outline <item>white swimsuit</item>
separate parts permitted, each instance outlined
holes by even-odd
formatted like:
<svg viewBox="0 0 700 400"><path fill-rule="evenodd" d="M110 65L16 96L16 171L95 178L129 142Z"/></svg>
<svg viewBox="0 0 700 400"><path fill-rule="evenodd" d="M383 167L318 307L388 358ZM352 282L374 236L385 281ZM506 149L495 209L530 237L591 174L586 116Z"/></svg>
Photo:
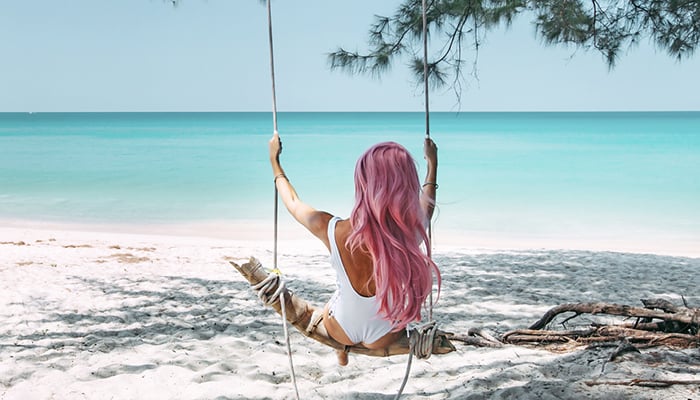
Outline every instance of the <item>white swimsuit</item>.
<svg viewBox="0 0 700 400"><path fill-rule="evenodd" d="M393 326L389 321L382 319L379 315L379 304L376 300L376 296L364 297L355 291L347 275L339 253L335 238L335 227L340 218L334 216L328 223L328 237L330 245L330 258L331 266L336 270L336 291L329 302L329 315L333 316L353 343L365 343L370 344L378 340L392 330Z"/></svg>

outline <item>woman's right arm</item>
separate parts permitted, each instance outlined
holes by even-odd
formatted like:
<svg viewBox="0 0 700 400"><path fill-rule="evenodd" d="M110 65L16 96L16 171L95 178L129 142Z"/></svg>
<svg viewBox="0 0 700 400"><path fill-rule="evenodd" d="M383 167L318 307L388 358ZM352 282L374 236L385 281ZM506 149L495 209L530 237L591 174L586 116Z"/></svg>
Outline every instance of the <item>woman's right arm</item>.
<svg viewBox="0 0 700 400"><path fill-rule="evenodd" d="M437 168L438 164L437 147L433 140L426 137L424 145L424 155L427 165L427 173L422 187L421 200L421 206L429 222L432 218L435 204L436 192L438 187L437 180Z"/></svg>

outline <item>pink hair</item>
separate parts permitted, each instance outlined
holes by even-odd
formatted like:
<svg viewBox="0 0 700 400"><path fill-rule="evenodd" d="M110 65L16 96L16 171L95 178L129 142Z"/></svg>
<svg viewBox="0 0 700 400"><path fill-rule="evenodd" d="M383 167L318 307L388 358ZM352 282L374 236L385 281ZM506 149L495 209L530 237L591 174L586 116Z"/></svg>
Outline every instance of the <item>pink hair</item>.
<svg viewBox="0 0 700 400"><path fill-rule="evenodd" d="M355 171L355 205L350 217L352 231L345 244L352 250L361 249L369 251L374 263L374 279L380 314L386 319L395 323L395 330L401 330L409 323L420 319L421 306L432 290L433 272L436 276L439 290L441 282L439 269L430 257L430 243L426 232L427 218L420 205L420 186L415 161L404 147L394 142L386 142L375 145L366 151L358 160ZM422 251L421 244L425 245Z"/></svg>

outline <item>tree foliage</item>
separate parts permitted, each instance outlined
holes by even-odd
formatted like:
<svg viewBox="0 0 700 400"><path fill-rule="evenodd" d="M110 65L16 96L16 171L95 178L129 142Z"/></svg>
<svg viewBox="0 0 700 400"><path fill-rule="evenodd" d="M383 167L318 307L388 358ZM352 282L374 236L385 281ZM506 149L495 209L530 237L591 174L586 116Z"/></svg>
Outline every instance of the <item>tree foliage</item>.
<svg viewBox="0 0 700 400"><path fill-rule="evenodd" d="M434 85L451 84L458 96L461 89L466 52L473 51L472 61L475 66L479 48L486 34L496 28L509 25L517 17L533 18L537 34L547 45L563 44L600 52L610 68L613 68L622 51L646 38L680 61L692 55L700 39L700 1L696 0L437 0L427 0L427 28L429 37L438 37L439 41L431 46L435 56L427 61L429 78ZM409 59L408 64L417 79L423 81L422 32L422 0L404 0L392 16L376 16L369 32L368 49L365 53L340 48L328 55L331 68L343 70L355 74L367 74L378 76L387 71L394 62L405 57Z"/></svg>

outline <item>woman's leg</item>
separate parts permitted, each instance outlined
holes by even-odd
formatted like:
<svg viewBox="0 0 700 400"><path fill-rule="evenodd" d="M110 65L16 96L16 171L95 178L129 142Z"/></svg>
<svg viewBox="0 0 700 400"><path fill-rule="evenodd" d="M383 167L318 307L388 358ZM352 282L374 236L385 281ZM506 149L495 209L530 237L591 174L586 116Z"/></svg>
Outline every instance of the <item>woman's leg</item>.
<svg viewBox="0 0 700 400"><path fill-rule="evenodd" d="M329 306L327 303L324 309L323 320L324 326L330 337L340 343L346 345L353 345L353 344L337 321L329 314ZM346 351L335 349L338 360L338 364L345 367L348 363L348 354Z"/></svg>
<svg viewBox="0 0 700 400"><path fill-rule="evenodd" d="M345 366L349 363L348 357L348 353L347 353L343 350L335 350L337 355L338 363L341 366Z"/></svg>

